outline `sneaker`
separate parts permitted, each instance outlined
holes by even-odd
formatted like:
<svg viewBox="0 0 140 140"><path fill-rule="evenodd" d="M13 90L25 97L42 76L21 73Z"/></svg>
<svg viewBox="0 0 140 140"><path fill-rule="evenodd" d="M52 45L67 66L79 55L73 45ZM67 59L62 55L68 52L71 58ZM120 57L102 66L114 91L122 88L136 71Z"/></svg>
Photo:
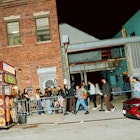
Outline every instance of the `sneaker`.
<svg viewBox="0 0 140 140"><path fill-rule="evenodd" d="M90 105L86 106L89 108L92 106Z"/></svg>
<svg viewBox="0 0 140 140"><path fill-rule="evenodd" d="M96 108L92 108L92 110L97 110L97 106Z"/></svg>
<svg viewBox="0 0 140 140"><path fill-rule="evenodd" d="M89 111L86 111L85 114L89 114Z"/></svg>
<svg viewBox="0 0 140 140"><path fill-rule="evenodd" d="M106 110L105 113L110 113L111 111Z"/></svg>
<svg viewBox="0 0 140 140"><path fill-rule="evenodd" d="M113 112L114 112L116 108L115 107L110 110Z"/></svg>

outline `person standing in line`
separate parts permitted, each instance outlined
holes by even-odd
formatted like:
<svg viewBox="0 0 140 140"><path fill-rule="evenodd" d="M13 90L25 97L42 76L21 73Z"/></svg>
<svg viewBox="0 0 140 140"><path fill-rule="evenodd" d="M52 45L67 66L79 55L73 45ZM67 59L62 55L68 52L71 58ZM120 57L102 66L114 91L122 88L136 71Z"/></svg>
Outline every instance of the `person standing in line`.
<svg viewBox="0 0 140 140"><path fill-rule="evenodd" d="M136 77L132 77L131 80L134 84L134 97L139 98L140 98L140 82L138 78Z"/></svg>
<svg viewBox="0 0 140 140"><path fill-rule="evenodd" d="M76 115L79 109L80 105L82 105L86 111L85 114L89 114L88 108L87 107L83 98L83 91L78 87L80 86L76 85L76 95L74 95L78 98L76 104L76 112L75 113Z"/></svg>
<svg viewBox="0 0 140 140"><path fill-rule="evenodd" d="M131 92L128 92L132 89L131 88L129 80L129 77L125 77L123 78L124 80L124 91L126 91L127 100L128 98L129 100L132 96Z"/></svg>
<svg viewBox="0 0 140 140"><path fill-rule="evenodd" d="M58 92L57 97L58 95L58 101L60 105L60 108L63 108L63 111L64 115L68 115L67 111L66 110L66 106L67 108L66 103L66 93L65 95L64 91L61 86L58 86Z"/></svg>
<svg viewBox="0 0 140 140"><path fill-rule="evenodd" d="M25 106L27 114L30 115L30 97L26 88L24 90L23 96L25 100Z"/></svg>
<svg viewBox="0 0 140 140"><path fill-rule="evenodd" d="M43 115L43 108L41 102L41 100L40 89L36 89L36 100L38 108L38 115Z"/></svg>
<svg viewBox="0 0 140 140"><path fill-rule="evenodd" d="M69 111L69 97L68 99L69 91L68 84L64 84L64 91L66 103L66 111Z"/></svg>
<svg viewBox="0 0 140 140"><path fill-rule="evenodd" d="M96 97L97 107L100 107L101 105L101 96L102 94L98 83L95 84L95 89Z"/></svg>
<svg viewBox="0 0 140 140"><path fill-rule="evenodd" d="M115 111L115 108L110 101L111 93L111 87L110 86L107 82L105 78L102 78L101 82L103 83L102 88L102 92L104 97L104 101L106 105L107 108L106 113L110 112L113 111L111 112Z"/></svg>
<svg viewBox="0 0 140 140"><path fill-rule="evenodd" d="M90 82L92 81L88 81L89 89L89 91L88 91L90 95L90 102L92 99L94 106L92 109L92 110L96 110L97 108L96 99L95 86Z"/></svg>
<svg viewBox="0 0 140 140"><path fill-rule="evenodd" d="M75 97L75 90L73 85L69 90L68 96L69 98L69 112L75 113L76 100Z"/></svg>
<svg viewBox="0 0 140 140"><path fill-rule="evenodd" d="M52 106L51 97L52 95L51 88L49 87L45 89L44 97L45 97L46 104L47 112L48 114L52 114Z"/></svg>

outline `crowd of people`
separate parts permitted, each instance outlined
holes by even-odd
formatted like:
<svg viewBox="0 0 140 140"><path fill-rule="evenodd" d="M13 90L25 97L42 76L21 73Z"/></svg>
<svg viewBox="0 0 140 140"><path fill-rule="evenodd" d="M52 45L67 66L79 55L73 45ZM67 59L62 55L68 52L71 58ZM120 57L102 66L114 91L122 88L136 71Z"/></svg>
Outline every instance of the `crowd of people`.
<svg viewBox="0 0 140 140"><path fill-rule="evenodd" d="M111 97L111 88L109 84L107 82L105 78L102 78L101 83L102 81L102 85L101 89L98 83L95 83L95 85L90 81L89 80L87 86L84 81L79 85L72 86L71 88L68 88L68 86L66 83L63 88L61 86L50 88L52 87L47 87L44 91L44 93L42 93L40 88L36 89L36 93L35 96L38 112L39 115L43 115L46 111L47 114L53 114L53 112L58 113L64 113L64 115L68 115L68 112L71 112L76 115L79 110L85 110L85 114L89 114L89 107L92 107L92 110L96 110L97 108L101 107L101 103L104 102L104 105L105 103L107 109L106 112L114 111L116 109L115 108L112 104L110 99ZM30 96L28 95L28 91L25 89L23 95L22 93L23 99L25 99L27 101L25 106L27 112L30 112L30 104L29 106ZM92 104L93 102L93 107L91 106Z"/></svg>
<svg viewBox="0 0 140 140"><path fill-rule="evenodd" d="M102 86L100 87L98 82L94 84L90 81L88 81L87 86L83 80L80 85L76 85L70 88L69 89L67 84L65 84L63 88L61 86L50 88L52 87L47 87L44 91L44 93L42 93L40 88L36 89L36 93L35 96L38 112L39 115L43 115L46 111L49 114L53 114L53 112L58 113L64 113L64 115L68 115L68 112L71 112L76 115L79 110L85 110L85 114L89 114L89 107L92 107L92 110L95 110L101 107L102 102L106 107L106 112L113 112L115 109L114 105L110 102L112 101L111 96L111 87L105 78L101 79ZM136 77L131 77L131 82L133 82L133 88L134 94L133 96L136 97L140 98L140 82L138 78ZM132 98L132 95L130 84L129 77L124 77L124 91L127 91L125 96L129 99ZM21 96L20 100L22 99L26 100L25 107L27 112L29 113L31 108L30 107L30 97L26 88L22 94L21 92ZM21 108L21 102L19 102L19 108ZM92 104L93 102L93 106L91 106Z"/></svg>

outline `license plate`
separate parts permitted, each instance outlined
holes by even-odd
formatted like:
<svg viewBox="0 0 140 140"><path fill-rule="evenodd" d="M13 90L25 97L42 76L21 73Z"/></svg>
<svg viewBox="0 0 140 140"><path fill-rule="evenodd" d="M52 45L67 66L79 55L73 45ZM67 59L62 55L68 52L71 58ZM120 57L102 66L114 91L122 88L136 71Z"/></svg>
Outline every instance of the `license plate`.
<svg viewBox="0 0 140 140"><path fill-rule="evenodd" d="M123 110L123 114L126 114L126 110Z"/></svg>

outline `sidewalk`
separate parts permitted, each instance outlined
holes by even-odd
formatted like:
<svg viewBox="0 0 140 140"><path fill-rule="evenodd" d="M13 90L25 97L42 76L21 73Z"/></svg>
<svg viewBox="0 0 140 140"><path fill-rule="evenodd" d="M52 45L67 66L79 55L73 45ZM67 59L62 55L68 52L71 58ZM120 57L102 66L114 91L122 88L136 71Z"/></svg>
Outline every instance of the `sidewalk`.
<svg viewBox="0 0 140 140"><path fill-rule="evenodd" d="M107 113L104 111L98 111L101 109L100 107L96 110L93 111L92 109L93 105L91 103L91 108L89 108L89 111L90 113L86 115L84 113L86 112L82 110L78 112L77 115L74 114L70 112L68 112L68 115L58 114L53 113L52 115L45 114L43 115L34 114L31 116L27 118L27 124L25 125L29 125L38 124L36 125L43 124L55 124L70 123L74 123L86 121L94 121L114 119L124 118L123 114L122 113L122 104L124 100L126 100L127 99L123 96L118 96L120 97L114 98L112 102L116 109L114 112L111 112ZM103 109L106 110L106 107L104 106L103 105Z"/></svg>

